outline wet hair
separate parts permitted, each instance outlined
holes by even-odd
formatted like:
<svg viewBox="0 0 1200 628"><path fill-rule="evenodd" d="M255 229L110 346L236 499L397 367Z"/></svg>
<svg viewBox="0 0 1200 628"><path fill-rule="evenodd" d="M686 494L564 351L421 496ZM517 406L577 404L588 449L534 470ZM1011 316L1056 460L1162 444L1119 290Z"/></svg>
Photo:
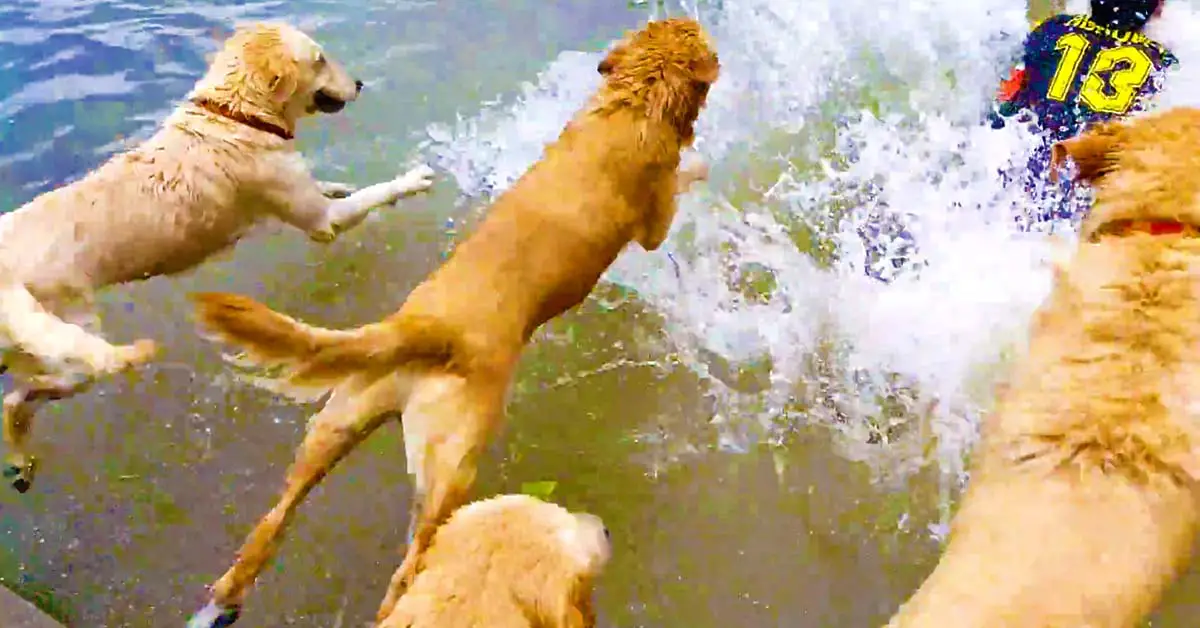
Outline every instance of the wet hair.
<svg viewBox="0 0 1200 628"><path fill-rule="evenodd" d="M1116 29L1137 31L1143 29L1163 0L1091 0L1091 19L1096 22Z"/></svg>

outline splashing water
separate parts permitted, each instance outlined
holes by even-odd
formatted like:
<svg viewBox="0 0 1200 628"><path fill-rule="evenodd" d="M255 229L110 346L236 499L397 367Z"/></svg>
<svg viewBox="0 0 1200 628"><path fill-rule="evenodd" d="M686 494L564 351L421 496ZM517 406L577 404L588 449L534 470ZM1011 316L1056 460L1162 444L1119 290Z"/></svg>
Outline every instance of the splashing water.
<svg viewBox="0 0 1200 628"><path fill-rule="evenodd" d="M682 361L705 379L722 401L718 417L735 447L751 436L781 439L798 423L832 428L842 454L870 465L880 476L902 477L929 462L936 462L950 485L963 477L963 463L1006 353L1020 341L1030 315L1049 289L1045 236L1019 231L1011 218L1028 203L1018 185L1004 187L997 173L1022 163L1037 139L1017 124L998 131L980 124L998 82L1017 52L1028 28L1023 5L1006 0L817 0L802 3L728 0L716 6L682 8L704 20L718 43L723 71L699 123L696 148L714 167L709 189L685 198L671 236L660 251L648 253L631 246L604 279L635 291L639 299L664 317ZM514 99L497 101L451 127L431 127L428 149L470 197L488 197L505 189L531 164L598 84L598 52L564 52ZM1194 73L1200 18L1192 3L1169 0L1164 17L1150 32L1174 50L1181 62L1160 101L1172 105L1197 103ZM903 225L919 245L888 284L866 277L860 226L881 217ZM770 364L767 390L742 390L712 374L713 359L736 365ZM1075 1L1068 8L1086 13L1087 1Z"/></svg>

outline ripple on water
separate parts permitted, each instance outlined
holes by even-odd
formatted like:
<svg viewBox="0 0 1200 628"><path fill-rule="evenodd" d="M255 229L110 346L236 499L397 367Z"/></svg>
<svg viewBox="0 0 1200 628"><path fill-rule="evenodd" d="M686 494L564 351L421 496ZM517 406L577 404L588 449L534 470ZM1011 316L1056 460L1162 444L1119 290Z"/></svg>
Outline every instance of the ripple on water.
<svg viewBox="0 0 1200 628"><path fill-rule="evenodd" d="M0 141L5 147L0 165L0 182L16 192L7 193L5 205L20 203L95 166L97 148L102 156L123 146L130 138L142 138L163 118L172 104L182 97L205 68L204 55L216 49L215 35L246 19L279 18L285 2L181 2L143 3L112 1L58 2L19 0L0 6ZM86 114L79 106L87 102Z"/></svg>

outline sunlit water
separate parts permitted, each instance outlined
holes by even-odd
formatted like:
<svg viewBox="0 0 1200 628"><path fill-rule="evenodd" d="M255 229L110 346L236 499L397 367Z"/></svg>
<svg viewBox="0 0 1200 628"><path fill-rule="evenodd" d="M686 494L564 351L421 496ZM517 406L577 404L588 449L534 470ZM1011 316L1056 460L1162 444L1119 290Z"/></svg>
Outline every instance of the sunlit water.
<svg viewBox="0 0 1200 628"><path fill-rule="evenodd" d="M1018 124L996 131L979 123L1027 28L1024 5L1003 0L846 0L794 3L747 0L673 6L669 13L701 15L714 33L724 67L699 126L697 148L715 167L708 191L688 197L669 240L660 252L629 251L605 278L632 290L666 317L676 349L725 403L716 419L726 427L726 444L736 448L763 437L780 439L795 424L821 424L837 431L844 454L869 464L884 476L903 475L933 460L957 480L997 376L1049 286L1046 236L1019 230L1012 218L1029 207L1018 185L1003 186L998 173L1023 162L1036 139ZM467 194L495 195L519 176L598 82L594 69L599 54L563 53L518 97L493 105L457 124L430 128L431 150ZM866 277L860 228L870 215L898 218L920 244L915 260L887 284ZM1152 29L1183 61L1161 103L1194 104L1197 13L1187 2L1169 2L1164 18ZM770 365L765 389L744 391L712 374L712 360ZM788 235L799 226L814 231L835 258L825 265ZM1086 1L1068 7L1086 13Z"/></svg>

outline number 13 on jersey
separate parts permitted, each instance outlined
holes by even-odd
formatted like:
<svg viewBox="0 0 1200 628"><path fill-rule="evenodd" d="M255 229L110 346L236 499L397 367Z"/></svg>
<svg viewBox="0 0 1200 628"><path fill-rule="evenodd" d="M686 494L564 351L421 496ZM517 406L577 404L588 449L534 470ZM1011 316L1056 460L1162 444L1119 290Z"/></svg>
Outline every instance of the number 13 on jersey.
<svg viewBox="0 0 1200 628"><path fill-rule="evenodd" d="M1097 112L1124 114L1128 112L1154 68L1153 60L1139 46L1126 45L1100 49L1086 74L1082 75L1083 82L1078 96L1085 105ZM1055 50L1062 54L1047 91L1047 97L1060 102L1065 101L1072 85L1079 76L1079 67L1091 42L1082 33L1067 33L1057 40ZM1109 72L1107 80L1102 75Z"/></svg>

